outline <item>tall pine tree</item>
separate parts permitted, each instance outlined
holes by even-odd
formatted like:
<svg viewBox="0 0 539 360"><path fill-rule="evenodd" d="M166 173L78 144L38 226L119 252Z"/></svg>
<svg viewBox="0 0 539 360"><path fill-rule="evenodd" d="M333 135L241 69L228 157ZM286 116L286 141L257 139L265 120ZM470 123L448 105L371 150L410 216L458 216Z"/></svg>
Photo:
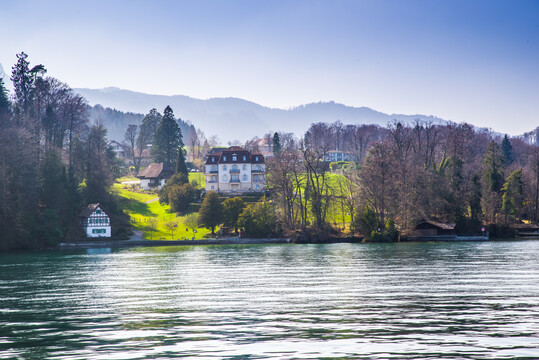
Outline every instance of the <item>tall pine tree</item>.
<svg viewBox="0 0 539 360"><path fill-rule="evenodd" d="M184 145L182 139L182 133L180 128L174 117L173 110L168 106L164 109L164 113L160 123L156 131L152 147L152 153L155 162L165 164L171 168L175 168L175 163L178 153L178 149Z"/></svg>

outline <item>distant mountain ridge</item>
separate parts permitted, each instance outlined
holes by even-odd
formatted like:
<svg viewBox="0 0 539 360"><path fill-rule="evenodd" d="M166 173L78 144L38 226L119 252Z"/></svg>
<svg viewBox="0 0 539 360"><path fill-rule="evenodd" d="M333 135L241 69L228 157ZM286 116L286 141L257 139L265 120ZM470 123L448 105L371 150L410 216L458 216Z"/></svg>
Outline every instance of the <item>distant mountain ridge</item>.
<svg viewBox="0 0 539 360"><path fill-rule="evenodd" d="M245 141L256 136L261 137L269 131L279 131L292 132L298 135L303 134L312 123L340 121L345 124L376 124L382 126L393 120L407 122L418 119L440 124L449 122L436 116L392 114L387 114L365 107L353 107L333 102L321 102L302 105L289 109L278 109L266 107L249 101L237 98L213 98L205 100L197 99L182 95L153 95L110 87L102 89L74 89L88 100L91 105L99 104L105 107L127 112L146 114L154 107L161 112L168 104L172 107L175 115L201 129L205 132L206 136L217 135L223 143L235 140Z"/></svg>

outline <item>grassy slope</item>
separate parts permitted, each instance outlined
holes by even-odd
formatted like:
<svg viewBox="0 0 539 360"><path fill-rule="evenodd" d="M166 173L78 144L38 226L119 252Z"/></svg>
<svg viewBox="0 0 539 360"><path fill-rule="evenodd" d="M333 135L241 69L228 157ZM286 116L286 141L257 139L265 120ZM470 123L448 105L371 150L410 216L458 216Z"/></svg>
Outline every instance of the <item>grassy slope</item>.
<svg viewBox="0 0 539 360"><path fill-rule="evenodd" d="M146 204L146 202L157 198L157 194L139 193L130 191L127 186L119 184L114 184L113 189L121 198L120 205L130 217L130 221L135 230L142 230L144 234L144 239L158 239L173 240L189 238L193 237L193 231L187 231L186 227L183 223L184 216L178 216L170 211L170 205L160 204L158 200ZM196 239L200 239L211 232L207 229L200 227L194 235ZM165 224L170 221L175 222L177 226L172 236L172 234ZM152 232L149 223L149 219L157 219L157 225L156 230Z"/></svg>

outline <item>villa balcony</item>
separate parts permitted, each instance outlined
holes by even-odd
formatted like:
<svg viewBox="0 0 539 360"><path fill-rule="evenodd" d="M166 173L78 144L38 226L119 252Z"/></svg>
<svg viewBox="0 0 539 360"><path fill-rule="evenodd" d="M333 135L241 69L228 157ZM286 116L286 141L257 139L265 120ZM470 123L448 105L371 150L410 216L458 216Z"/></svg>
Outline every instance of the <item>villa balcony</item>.
<svg viewBox="0 0 539 360"><path fill-rule="evenodd" d="M208 172L208 173L213 174L219 173L218 172L218 170L211 170L209 171Z"/></svg>
<svg viewBox="0 0 539 360"><path fill-rule="evenodd" d="M241 182L239 178L235 179L237 178L232 178L231 180L230 178L230 183L239 183Z"/></svg>
<svg viewBox="0 0 539 360"><path fill-rule="evenodd" d="M262 169L252 169L251 172L254 173L263 173L266 171Z"/></svg>
<svg viewBox="0 0 539 360"><path fill-rule="evenodd" d="M240 169L238 168L233 168L228 172L233 173L240 173Z"/></svg>

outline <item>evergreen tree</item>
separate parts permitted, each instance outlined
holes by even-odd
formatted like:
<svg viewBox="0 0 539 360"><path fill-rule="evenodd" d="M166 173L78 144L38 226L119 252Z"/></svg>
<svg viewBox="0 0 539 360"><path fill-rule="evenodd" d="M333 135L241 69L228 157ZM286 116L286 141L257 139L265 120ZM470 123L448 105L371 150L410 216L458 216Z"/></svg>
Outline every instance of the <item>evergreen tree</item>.
<svg viewBox="0 0 539 360"><path fill-rule="evenodd" d="M491 141L485 154L483 162L484 166L483 179L486 187L488 191L495 192L500 192L503 185L503 171L504 157L497 143L493 141Z"/></svg>
<svg viewBox="0 0 539 360"><path fill-rule="evenodd" d="M223 217L223 206L221 202L218 194L214 191L209 191L206 195L202 204L199 211L198 221L199 225L201 225L207 228L211 229L212 235L214 235L214 231L217 226L222 223Z"/></svg>
<svg viewBox="0 0 539 360"><path fill-rule="evenodd" d="M175 173L182 173L187 175L188 178L188 171L185 160L185 151L181 146L178 150L178 154L177 158L176 163Z"/></svg>
<svg viewBox="0 0 539 360"><path fill-rule="evenodd" d="M507 134L506 134L503 139L501 145L501 150L504 158L504 162L506 166L510 165L514 162L514 158L513 149L512 145L509 139Z"/></svg>
<svg viewBox="0 0 539 360"><path fill-rule="evenodd" d="M505 216L505 220L506 224L509 216L519 217L522 206L523 198L523 193L522 170L520 169L511 173L508 177L502 189L504 192L502 199L502 210Z"/></svg>
<svg viewBox="0 0 539 360"><path fill-rule="evenodd" d="M480 218L481 212L481 185L480 178L478 174L474 174L472 177L471 191L471 195L469 201L470 212L470 216L472 223L478 223Z"/></svg>
<svg viewBox="0 0 539 360"><path fill-rule="evenodd" d="M168 106L164 109L164 113L160 123L156 131L152 147L152 152L155 162L160 163L164 163L174 169L174 162L177 157L178 149L183 146L182 135L181 131L174 117L173 110Z"/></svg>
<svg viewBox="0 0 539 360"><path fill-rule="evenodd" d="M282 149L280 137L278 133L276 131L273 136L273 154L274 156L278 155L281 151Z"/></svg>
<svg viewBox="0 0 539 360"><path fill-rule="evenodd" d="M30 107L32 98L33 78L30 72L29 63L27 60L28 55L22 52L16 55L18 60L16 64L12 67L12 74L11 79L13 83L16 103L19 111L26 115Z"/></svg>
<svg viewBox="0 0 539 360"><path fill-rule="evenodd" d="M0 127L5 128L7 125L9 120L11 104L9 100L9 96L8 91L5 86L3 79L0 76Z"/></svg>

